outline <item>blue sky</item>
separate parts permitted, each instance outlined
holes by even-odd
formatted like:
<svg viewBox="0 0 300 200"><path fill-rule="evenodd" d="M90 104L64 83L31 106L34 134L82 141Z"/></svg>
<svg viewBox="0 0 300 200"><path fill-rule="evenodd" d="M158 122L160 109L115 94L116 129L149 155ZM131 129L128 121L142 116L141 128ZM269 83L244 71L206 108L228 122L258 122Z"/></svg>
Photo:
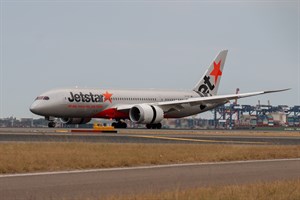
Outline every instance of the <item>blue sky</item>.
<svg viewBox="0 0 300 200"><path fill-rule="evenodd" d="M238 86L241 92L249 92L269 89L292 88L289 92L249 98L240 100L241 104L257 104L258 100L266 104L269 99L272 104L300 105L299 24L299 16L300 5L299 1L174 1L66 1L50 1L36 0L27 1L1 0L1 66L0 117L14 116L19 117L33 117L28 108L35 98L41 93L53 88L72 86L110 88L139 88L178 89L190 90L194 86L218 52L223 49L229 50L221 84L219 90L221 94L234 93Z"/></svg>

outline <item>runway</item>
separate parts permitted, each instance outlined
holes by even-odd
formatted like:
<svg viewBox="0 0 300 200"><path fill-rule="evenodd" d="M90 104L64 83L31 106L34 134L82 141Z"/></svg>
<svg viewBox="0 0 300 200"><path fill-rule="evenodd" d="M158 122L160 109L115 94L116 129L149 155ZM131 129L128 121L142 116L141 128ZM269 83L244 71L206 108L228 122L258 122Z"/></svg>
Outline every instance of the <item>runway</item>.
<svg viewBox="0 0 300 200"><path fill-rule="evenodd" d="M300 179L300 159L287 159L284 160L246 161L241 161L217 163L172 165L141 167L91 170L67 172L61 172L12 175L5 175L0 176L0 196L6 200L25 199L84 199L96 197L125 194L135 194L147 192L157 192L165 190L172 190L197 187L236 184L254 183L260 181L269 181L291 179Z"/></svg>
<svg viewBox="0 0 300 200"><path fill-rule="evenodd" d="M155 130L150 131L137 129L133 130L119 131L119 134L111 133L102 133L98 134L92 133L71 133L66 129L26 129L21 128L17 129L0 129L0 142L88 142L111 143L149 143L154 144L169 143L192 144L232 144L255 145L300 145L300 136L262 136L222 135L206 134L200 131L196 132L187 130L180 132L175 131Z"/></svg>

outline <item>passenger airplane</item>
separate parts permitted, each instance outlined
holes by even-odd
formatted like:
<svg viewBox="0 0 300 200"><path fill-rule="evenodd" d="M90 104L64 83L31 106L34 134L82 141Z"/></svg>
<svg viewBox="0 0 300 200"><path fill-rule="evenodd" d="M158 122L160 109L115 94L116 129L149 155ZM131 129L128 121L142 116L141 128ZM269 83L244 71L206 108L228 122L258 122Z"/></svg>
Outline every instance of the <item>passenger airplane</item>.
<svg viewBox="0 0 300 200"><path fill-rule="evenodd" d="M104 118L117 120L111 125L117 128L125 128L128 126L123 120L128 119L135 123L142 124L146 124L146 128L159 129L162 127L161 122L164 118L179 118L193 115L204 112L217 107L235 99L288 90L288 89L281 90L265 91L239 94L221 95L217 95L218 90L221 78L223 74L223 69L228 50L222 50L213 61L203 76L191 91L174 91L152 90L128 90L72 88L57 89L46 92L37 97L30 108L31 112L45 117L49 122L48 127L55 127L55 118L60 118L63 123L70 124L82 124L87 123L93 118Z"/></svg>

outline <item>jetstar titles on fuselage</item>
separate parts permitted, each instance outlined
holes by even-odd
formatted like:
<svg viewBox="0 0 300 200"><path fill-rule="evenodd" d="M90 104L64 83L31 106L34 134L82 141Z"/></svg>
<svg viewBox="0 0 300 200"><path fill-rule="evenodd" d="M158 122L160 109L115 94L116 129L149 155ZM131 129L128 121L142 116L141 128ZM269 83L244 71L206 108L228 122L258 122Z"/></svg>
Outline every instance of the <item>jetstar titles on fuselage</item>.
<svg viewBox="0 0 300 200"><path fill-rule="evenodd" d="M83 92L76 93L70 92L70 97L68 97L68 101L71 102L97 102L95 103L99 102L103 102L104 101L103 99L103 95L99 94L94 94L91 92L87 94L81 93Z"/></svg>

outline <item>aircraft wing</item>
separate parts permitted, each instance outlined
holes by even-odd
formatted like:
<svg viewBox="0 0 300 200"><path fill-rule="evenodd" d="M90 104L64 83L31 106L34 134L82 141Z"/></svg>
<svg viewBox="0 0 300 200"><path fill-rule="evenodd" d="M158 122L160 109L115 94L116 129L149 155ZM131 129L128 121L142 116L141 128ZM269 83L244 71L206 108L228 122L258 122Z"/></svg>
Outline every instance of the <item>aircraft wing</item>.
<svg viewBox="0 0 300 200"><path fill-rule="evenodd" d="M283 89L279 90L275 90L263 91L247 93L236 94L226 95L220 95L205 97L196 97L183 100L166 101L153 103L148 103L149 105L153 105L158 106L164 110L164 112L166 112L171 109L179 110L185 107L182 106L184 105L188 105L192 106L210 104L224 104L231 100L254 96L270 93L280 92L285 91L291 89ZM137 104L125 104L127 105L122 105L116 106L117 110L128 110Z"/></svg>

